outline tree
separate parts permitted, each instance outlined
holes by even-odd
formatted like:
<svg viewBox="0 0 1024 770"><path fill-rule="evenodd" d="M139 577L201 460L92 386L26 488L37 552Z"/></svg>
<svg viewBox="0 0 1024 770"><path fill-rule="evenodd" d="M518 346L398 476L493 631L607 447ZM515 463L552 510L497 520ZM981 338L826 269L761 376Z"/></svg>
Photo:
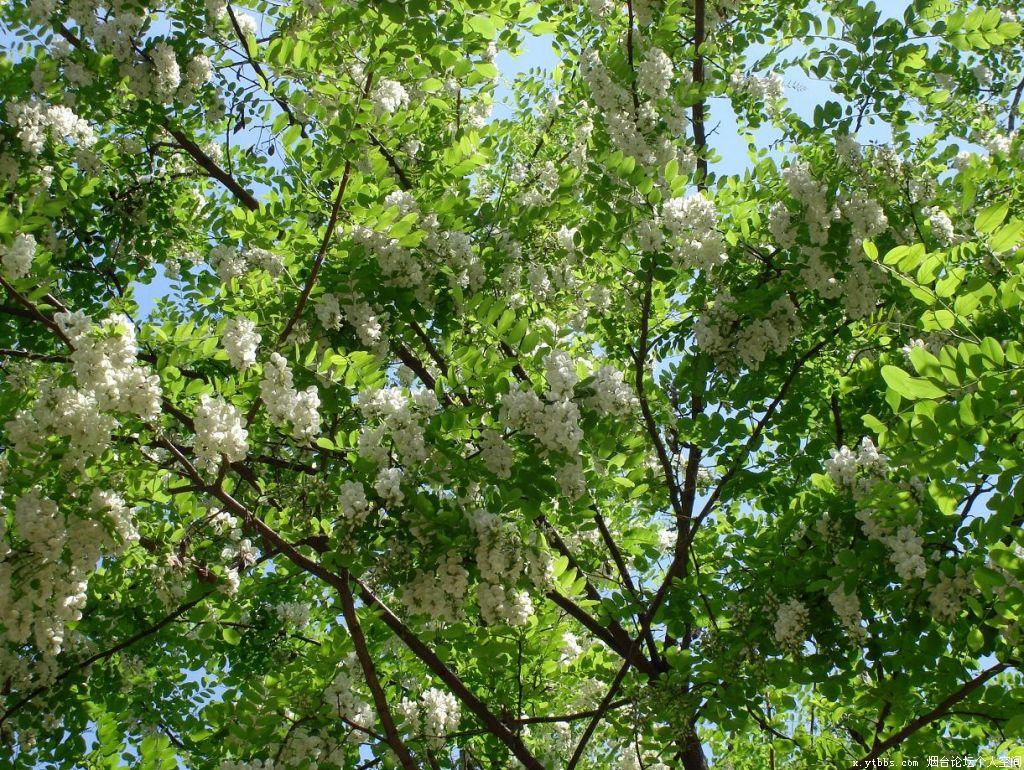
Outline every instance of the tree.
<svg viewBox="0 0 1024 770"><path fill-rule="evenodd" d="M5 6L0 81L0 382L0 735L5 767L371 768L847 768L929 755L1007 757L1024 733L1021 617L1024 612L1024 378L1023 141L1015 134L1024 82L1017 8L989 1L889 3L703 0L255 2L247 11L224 0L99 4L36 0ZM552 42L560 63L499 88L498 58L531 36ZM489 117L502 93L514 101L508 117ZM139 304L146 286L164 290L152 310Z"/></svg>

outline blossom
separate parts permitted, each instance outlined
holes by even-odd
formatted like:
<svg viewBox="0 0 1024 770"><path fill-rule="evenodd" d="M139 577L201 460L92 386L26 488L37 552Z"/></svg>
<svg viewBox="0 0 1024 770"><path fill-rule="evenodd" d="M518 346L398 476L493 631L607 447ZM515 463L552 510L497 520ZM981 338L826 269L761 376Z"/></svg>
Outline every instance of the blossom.
<svg viewBox="0 0 1024 770"><path fill-rule="evenodd" d="M152 64L153 93L156 99L165 103L173 101L174 94L181 82L181 74L174 49L166 40L155 43L149 54Z"/></svg>
<svg viewBox="0 0 1024 770"><path fill-rule="evenodd" d="M409 104L409 95L400 82L383 78L378 81L372 95L372 100L377 113L390 115L405 107Z"/></svg>
<svg viewBox="0 0 1024 770"><path fill-rule="evenodd" d="M248 433L242 424L242 416L237 408L220 397L202 393L194 415L195 439L195 451L201 462L210 467L215 467L222 457L229 462L238 462L244 460L248 451Z"/></svg>
<svg viewBox="0 0 1024 770"><path fill-rule="evenodd" d="M261 336L256 330L255 321L242 317L229 318L221 337L222 344L232 365L239 371L243 371L256 362L257 348L261 340Z"/></svg>
<svg viewBox="0 0 1024 770"><path fill-rule="evenodd" d="M17 234L9 247L0 247L2 264L5 271L12 280L18 280L28 275L34 258L37 246L34 236L30 234Z"/></svg>
<svg viewBox="0 0 1024 770"><path fill-rule="evenodd" d="M293 438L300 441L308 441L319 434L321 421L319 413L320 402L316 387L312 385L302 391L298 391L294 388L292 374L285 359L279 353L273 352L264 367L264 372L260 384L260 394L267 408L268 415L272 423L279 427L291 424Z"/></svg>
<svg viewBox="0 0 1024 770"><path fill-rule="evenodd" d="M671 82L674 69L671 59L660 48L651 48L644 55L637 68L637 86L640 91L654 98L660 98L666 96Z"/></svg>
<svg viewBox="0 0 1024 770"><path fill-rule="evenodd" d="M779 607L774 626L774 636L779 645L791 651L798 652L802 647L807 637L807 627L809 616L806 606L796 598L792 598Z"/></svg>

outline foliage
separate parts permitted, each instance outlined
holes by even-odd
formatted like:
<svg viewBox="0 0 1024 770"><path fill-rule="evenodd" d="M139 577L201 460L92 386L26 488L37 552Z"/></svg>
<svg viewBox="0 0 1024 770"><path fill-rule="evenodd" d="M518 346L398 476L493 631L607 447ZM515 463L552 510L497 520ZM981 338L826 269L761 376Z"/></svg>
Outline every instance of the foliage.
<svg viewBox="0 0 1024 770"><path fill-rule="evenodd" d="M20 0L4 6L0 66L0 426L0 737L9 767L272 768L561 768L850 767L929 755L1007 757L1024 735L1020 616L1024 612L1023 185L1024 142L1015 134L1024 82L1017 8L988 1L894 3L698 0L389 2L326 0L142 4ZM559 65L500 84L499 58L538 36L554 45ZM725 138L732 121L749 156L741 173ZM151 286L167 289L150 311L138 299ZM489 115L503 94L513 102L506 118Z"/></svg>

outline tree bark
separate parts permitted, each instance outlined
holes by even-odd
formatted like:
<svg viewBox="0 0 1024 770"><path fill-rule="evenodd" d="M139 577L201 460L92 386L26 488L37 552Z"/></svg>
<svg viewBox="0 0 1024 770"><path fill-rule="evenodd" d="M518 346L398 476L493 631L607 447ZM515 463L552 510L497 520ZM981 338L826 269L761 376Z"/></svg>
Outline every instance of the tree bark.
<svg viewBox="0 0 1024 770"><path fill-rule="evenodd" d="M682 763L684 770L708 770L708 765L699 739L695 732L687 736L681 740L682 748L677 756Z"/></svg>

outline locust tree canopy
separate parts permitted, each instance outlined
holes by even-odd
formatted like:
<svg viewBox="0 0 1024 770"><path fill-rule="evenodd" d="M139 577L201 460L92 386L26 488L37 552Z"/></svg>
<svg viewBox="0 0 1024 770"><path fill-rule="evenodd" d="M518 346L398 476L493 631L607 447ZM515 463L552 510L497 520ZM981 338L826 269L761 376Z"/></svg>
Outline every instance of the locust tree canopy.
<svg viewBox="0 0 1024 770"><path fill-rule="evenodd" d="M938 756L1010 761L1024 752L1021 616L1024 612L1024 232L1021 27L1016 0L748 0L406 0L9 0L0 20L0 768L675 770L852 767ZM549 63L507 76L516 54L550 48Z"/></svg>

